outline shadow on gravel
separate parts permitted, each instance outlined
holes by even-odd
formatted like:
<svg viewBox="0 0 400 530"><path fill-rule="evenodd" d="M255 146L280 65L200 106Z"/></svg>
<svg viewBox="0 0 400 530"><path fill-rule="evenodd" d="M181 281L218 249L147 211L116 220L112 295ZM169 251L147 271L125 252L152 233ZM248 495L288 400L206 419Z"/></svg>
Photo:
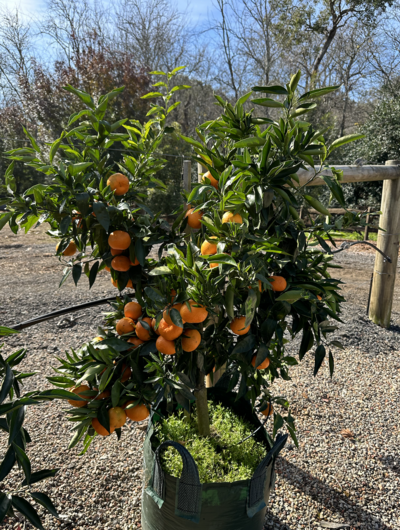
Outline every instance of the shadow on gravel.
<svg viewBox="0 0 400 530"><path fill-rule="evenodd" d="M353 502L348 497L333 489L322 481L283 458L277 460L277 473L286 481L303 492L321 505L334 512L346 519L346 523L352 526L356 523L359 528L364 528L368 525L372 528L383 530L392 530L386 524L363 509L360 505ZM357 521L354 521L354 513L357 517ZM346 512L352 512L352 517ZM287 528L291 528L286 525Z"/></svg>

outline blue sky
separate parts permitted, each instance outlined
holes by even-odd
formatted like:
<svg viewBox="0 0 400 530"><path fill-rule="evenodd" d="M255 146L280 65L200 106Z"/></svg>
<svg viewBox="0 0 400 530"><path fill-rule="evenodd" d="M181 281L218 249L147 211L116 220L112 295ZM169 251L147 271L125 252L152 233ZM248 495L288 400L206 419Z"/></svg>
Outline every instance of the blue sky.
<svg viewBox="0 0 400 530"><path fill-rule="evenodd" d="M18 7L23 14L34 17L34 18L39 17L44 12L46 3L45 0L1 0L0 5L4 2L7 8L12 9ZM207 13L213 10L212 0L191 0L189 3L189 10L194 24L207 17ZM187 0L174 0L172 3L183 10L187 7Z"/></svg>

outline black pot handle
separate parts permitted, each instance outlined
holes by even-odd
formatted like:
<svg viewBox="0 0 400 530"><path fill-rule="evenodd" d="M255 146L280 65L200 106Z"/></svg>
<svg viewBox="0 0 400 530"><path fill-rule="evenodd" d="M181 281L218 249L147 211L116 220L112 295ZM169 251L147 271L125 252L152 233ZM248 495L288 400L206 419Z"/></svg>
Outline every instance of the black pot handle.
<svg viewBox="0 0 400 530"><path fill-rule="evenodd" d="M288 434L283 435L279 434L278 435L273 446L264 459L260 463L256 469L250 481L249 493L247 501L247 515L251 518L260 510L266 506L264 498L264 491L265 483L268 467L272 465L271 474L271 478L269 486L270 487L274 480L274 467L276 458L286 443L288 436Z"/></svg>
<svg viewBox="0 0 400 530"><path fill-rule="evenodd" d="M185 447L178 443L173 441L167 441L160 444L156 451L152 476L149 485L145 491L153 498L160 508L164 502L165 498L165 478L161 463L161 452L168 447L173 447L178 451L182 459L183 465L182 476L178 479L175 506L175 514L180 517L196 523L200 522L201 502L202 488L196 463L191 455Z"/></svg>

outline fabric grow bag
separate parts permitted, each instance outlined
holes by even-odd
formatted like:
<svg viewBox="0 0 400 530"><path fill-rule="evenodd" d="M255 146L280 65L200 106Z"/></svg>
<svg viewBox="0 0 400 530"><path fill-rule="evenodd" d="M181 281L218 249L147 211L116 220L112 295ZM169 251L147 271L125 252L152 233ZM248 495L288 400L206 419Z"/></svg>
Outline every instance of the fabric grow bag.
<svg viewBox="0 0 400 530"><path fill-rule="evenodd" d="M153 421L150 421L144 445L144 484L142 496L142 530L262 530L264 523L267 504L270 492L274 485L275 474L274 467L276 458L286 442L288 435L278 435L272 448L269 445L264 429L257 432L255 438L265 444L266 455L257 468L251 479L228 483L200 483L197 467L191 455L181 444L171 441L164 442L154 451L152 446L154 430ZM252 422L256 428L261 425L248 403L242 400L233 405L226 393L214 388L209 390L209 398L226 405L229 401L231 407L237 414ZM162 470L160 458L161 452L170 445L179 452L183 462L183 470L180 478L173 477Z"/></svg>

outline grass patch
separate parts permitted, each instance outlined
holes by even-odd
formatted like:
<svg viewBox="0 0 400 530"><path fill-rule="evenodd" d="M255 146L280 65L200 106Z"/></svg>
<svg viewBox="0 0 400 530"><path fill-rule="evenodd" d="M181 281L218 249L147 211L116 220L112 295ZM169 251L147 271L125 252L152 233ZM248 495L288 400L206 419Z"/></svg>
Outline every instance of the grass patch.
<svg viewBox="0 0 400 530"><path fill-rule="evenodd" d="M186 420L182 411L158 423L155 432L160 442L171 440L182 443L191 454L197 465L201 482L232 482L240 480L250 479L259 463L266 454L266 448L252 438L239 445L235 445L255 430L254 426L238 417L230 410L220 405L209 403L212 436L205 438L200 438L197 433L196 412L194 411L190 421ZM165 472L175 477L180 477L182 470L182 460L177 451L170 447L162 454L162 465ZM228 447L221 451L221 447Z"/></svg>
<svg viewBox="0 0 400 530"><path fill-rule="evenodd" d="M364 234L361 234L357 232L347 232L338 231L334 232L330 232L330 234L333 239L337 238L338 239L342 239L358 241L363 241L364 239ZM377 239L377 233L371 232L369 234L369 240L376 241ZM323 236L324 239L329 239L325 236Z"/></svg>

